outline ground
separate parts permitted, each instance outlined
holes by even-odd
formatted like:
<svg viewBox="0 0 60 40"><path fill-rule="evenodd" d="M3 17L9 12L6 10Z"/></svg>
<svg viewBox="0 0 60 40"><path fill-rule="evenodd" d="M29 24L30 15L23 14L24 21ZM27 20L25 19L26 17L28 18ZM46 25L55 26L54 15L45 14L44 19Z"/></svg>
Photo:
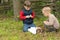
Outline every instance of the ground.
<svg viewBox="0 0 60 40"><path fill-rule="evenodd" d="M18 20L20 21L15 21L14 19L6 18L2 20L1 18L0 23L0 40L60 40L60 30L58 33L54 32L47 32L44 34L35 34L37 35L32 34L29 32L24 32L22 31L23 27L22 21ZM43 22L40 21L44 19L40 19L39 23L36 19L34 23L37 25L41 25Z"/></svg>

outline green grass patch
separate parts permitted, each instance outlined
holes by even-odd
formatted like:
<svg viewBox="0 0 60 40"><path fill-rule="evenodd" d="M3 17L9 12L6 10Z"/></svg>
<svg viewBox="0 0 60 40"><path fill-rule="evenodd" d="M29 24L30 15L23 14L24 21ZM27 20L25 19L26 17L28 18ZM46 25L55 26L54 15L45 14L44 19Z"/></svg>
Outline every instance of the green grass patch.
<svg viewBox="0 0 60 40"><path fill-rule="evenodd" d="M56 34L55 32L47 33L45 34L47 35L39 34L34 35L29 32L25 32L25 33L21 30L23 29L23 25L22 21L17 21L17 22L12 19L8 18L6 19L0 20L0 40L60 40L60 32L59 32ZM40 18L39 20L37 19L34 20L34 23L37 25L35 26L42 25L43 25L43 20L44 22L45 18Z"/></svg>

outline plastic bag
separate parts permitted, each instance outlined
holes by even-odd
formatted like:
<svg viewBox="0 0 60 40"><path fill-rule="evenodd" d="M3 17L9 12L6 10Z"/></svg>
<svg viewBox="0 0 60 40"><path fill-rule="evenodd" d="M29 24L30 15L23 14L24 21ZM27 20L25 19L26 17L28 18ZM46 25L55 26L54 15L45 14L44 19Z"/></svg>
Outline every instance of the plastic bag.
<svg viewBox="0 0 60 40"><path fill-rule="evenodd" d="M36 34L36 27L32 27L27 30L33 34Z"/></svg>

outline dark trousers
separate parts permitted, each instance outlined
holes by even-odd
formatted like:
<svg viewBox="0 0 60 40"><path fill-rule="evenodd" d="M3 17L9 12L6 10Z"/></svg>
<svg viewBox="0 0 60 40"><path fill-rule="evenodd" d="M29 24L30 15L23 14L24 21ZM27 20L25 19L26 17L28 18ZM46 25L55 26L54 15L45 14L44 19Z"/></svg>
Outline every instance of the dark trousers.
<svg viewBox="0 0 60 40"><path fill-rule="evenodd" d="M27 32L29 28L34 27L36 27L35 24L31 23L33 24L31 24L27 25L29 24L24 24L24 26L23 31L26 32Z"/></svg>
<svg viewBox="0 0 60 40"><path fill-rule="evenodd" d="M50 25L45 25L44 23L44 26L47 32L48 31L49 32L56 31L56 27L55 29L54 26Z"/></svg>

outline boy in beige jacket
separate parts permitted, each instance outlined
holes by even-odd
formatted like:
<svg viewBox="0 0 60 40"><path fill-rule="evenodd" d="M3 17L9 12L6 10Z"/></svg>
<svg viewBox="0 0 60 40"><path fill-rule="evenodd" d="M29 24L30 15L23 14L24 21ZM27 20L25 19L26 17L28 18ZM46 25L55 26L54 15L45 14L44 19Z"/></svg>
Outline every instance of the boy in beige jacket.
<svg viewBox="0 0 60 40"><path fill-rule="evenodd" d="M42 10L43 15L49 18L47 19L49 20L44 21L44 25L49 31L53 31L53 30L57 32L59 28L59 23L56 17L52 14L51 13L51 8L49 7L44 7Z"/></svg>

